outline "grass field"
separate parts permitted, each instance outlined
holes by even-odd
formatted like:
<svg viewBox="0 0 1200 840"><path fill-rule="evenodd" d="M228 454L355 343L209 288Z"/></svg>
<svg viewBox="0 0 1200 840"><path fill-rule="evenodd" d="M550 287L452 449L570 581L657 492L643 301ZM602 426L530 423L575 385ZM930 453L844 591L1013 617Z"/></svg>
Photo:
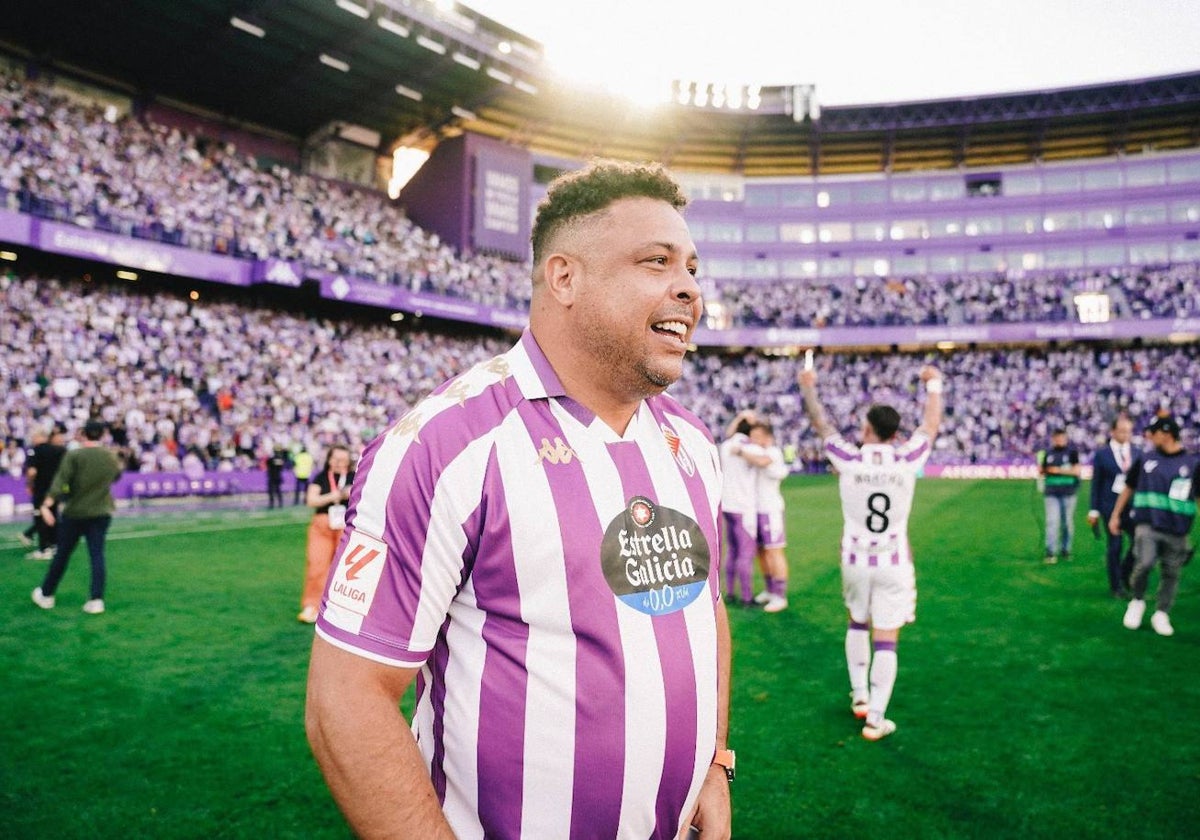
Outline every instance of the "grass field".
<svg viewBox="0 0 1200 840"><path fill-rule="evenodd" d="M1200 789L1200 568L1186 568L1173 618L1178 633L1170 639L1121 627L1123 605L1108 597L1100 544L1081 526L1073 562L1049 567L1041 563L1040 503L1030 482L921 482L911 533L918 564L918 620L901 637L899 677L890 712L900 730L875 745L862 740L848 707L836 546L841 520L831 479L788 480L791 609L776 615L733 610L735 662L731 743L738 751L734 831L737 838L1171 838L1194 836ZM84 616L88 566L81 546L48 614L28 600L46 567L17 545L18 523L0 526L0 711L0 836L7 838L341 838L349 835L307 750L302 727L304 683L311 629L295 623L306 513L296 510L119 515L111 531L108 613Z"/></svg>

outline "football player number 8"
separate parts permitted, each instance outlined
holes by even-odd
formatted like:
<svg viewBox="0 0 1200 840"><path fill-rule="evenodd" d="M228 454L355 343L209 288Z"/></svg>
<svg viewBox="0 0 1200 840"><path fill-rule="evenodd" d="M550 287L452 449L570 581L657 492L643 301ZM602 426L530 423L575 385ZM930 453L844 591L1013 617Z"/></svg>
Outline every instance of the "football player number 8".
<svg viewBox="0 0 1200 840"><path fill-rule="evenodd" d="M866 518L866 528L873 533L882 533L887 530L890 521L886 515L890 508L891 504L889 496L883 493L873 493L867 499L867 507L869 512Z"/></svg>

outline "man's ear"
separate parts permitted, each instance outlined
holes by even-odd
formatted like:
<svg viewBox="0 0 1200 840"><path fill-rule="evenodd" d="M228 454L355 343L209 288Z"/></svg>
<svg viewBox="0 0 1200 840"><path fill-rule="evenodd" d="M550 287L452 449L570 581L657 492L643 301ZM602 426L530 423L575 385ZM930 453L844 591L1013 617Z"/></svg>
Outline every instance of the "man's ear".
<svg viewBox="0 0 1200 840"><path fill-rule="evenodd" d="M558 253L553 253L546 258L542 271L542 278L547 290L561 305L568 306L573 303L576 290L576 283L582 266L577 259L569 255Z"/></svg>

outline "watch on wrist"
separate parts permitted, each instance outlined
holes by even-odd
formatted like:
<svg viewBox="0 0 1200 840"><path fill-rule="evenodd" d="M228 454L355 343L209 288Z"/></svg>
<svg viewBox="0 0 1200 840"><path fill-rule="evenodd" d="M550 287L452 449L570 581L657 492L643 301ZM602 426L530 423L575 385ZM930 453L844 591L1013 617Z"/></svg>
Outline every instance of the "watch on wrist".
<svg viewBox="0 0 1200 840"><path fill-rule="evenodd" d="M735 770L736 756L734 750L720 749L715 752L712 762L715 765L721 766L724 770L728 781L731 782L735 779Z"/></svg>

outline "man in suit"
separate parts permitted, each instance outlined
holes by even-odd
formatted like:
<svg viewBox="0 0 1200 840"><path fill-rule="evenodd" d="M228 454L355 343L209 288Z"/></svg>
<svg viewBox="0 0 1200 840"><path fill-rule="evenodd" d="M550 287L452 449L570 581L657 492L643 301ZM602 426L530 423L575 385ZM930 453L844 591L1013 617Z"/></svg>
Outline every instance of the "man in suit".
<svg viewBox="0 0 1200 840"><path fill-rule="evenodd" d="M1120 531L1113 535L1106 527L1120 492L1125 487L1125 475L1135 456L1131 442L1133 425L1129 417L1123 413L1116 416L1111 424L1109 442L1094 454L1088 522L1092 529L1103 528L1107 537L1106 562L1109 585L1113 597L1124 599L1129 597L1128 581L1133 564L1132 541L1132 524L1128 509L1122 518ZM1123 540L1128 536L1127 550L1122 554Z"/></svg>

